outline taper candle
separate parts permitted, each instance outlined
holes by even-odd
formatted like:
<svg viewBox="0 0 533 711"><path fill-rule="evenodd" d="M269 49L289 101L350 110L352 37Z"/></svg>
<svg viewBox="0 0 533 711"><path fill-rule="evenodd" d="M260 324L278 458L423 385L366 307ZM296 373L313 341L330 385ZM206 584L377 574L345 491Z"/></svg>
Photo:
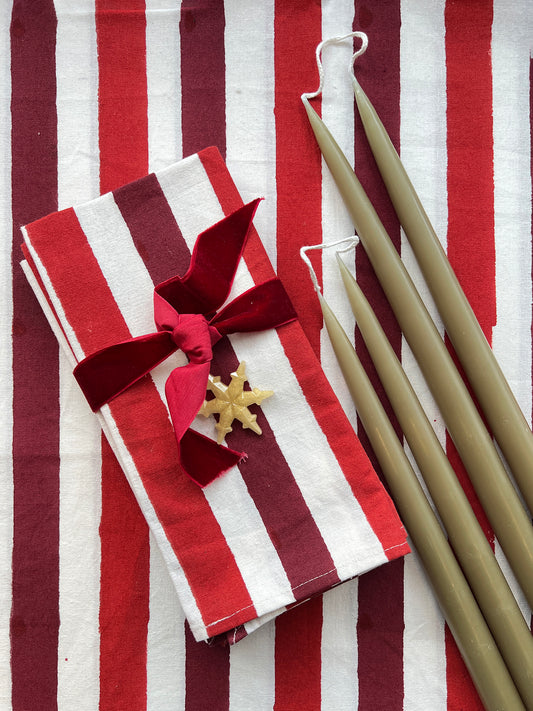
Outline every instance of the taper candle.
<svg viewBox="0 0 533 711"><path fill-rule="evenodd" d="M353 74L352 76L356 100L366 136L396 212L421 269L455 350L495 437L506 459L531 513L533 513L533 434L523 414L470 305L393 144L374 108Z"/></svg>
<svg viewBox="0 0 533 711"><path fill-rule="evenodd" d="M524 701L529 708L533 708L533 637L503 573L444 451L396 355L371 307L355 279L338 256L342 277L354 316L382 384L415 459L464 573L507 666Z"/></svg>
<svg viewBox="0 0 533 711"><path fill-rule="evenodd" d="M444 615L479 694L487 711L525 709L520 696L453 553L383 408L348 338L328 305L319 292L319 297L324 319L332 345L362 423L387 481L393 499L413 544L417 551Z"/></svg>
<svg viewBox="0 0 533 711"><path fill-rule="evenodd" d="M304 95L302 99L319 146L347 207L360 239L399 323L432 392L486 514L531 607L533 607L533 528L524 508L496 450L492 440L442 339L384 227L349 163L330 133Z"/></svg>

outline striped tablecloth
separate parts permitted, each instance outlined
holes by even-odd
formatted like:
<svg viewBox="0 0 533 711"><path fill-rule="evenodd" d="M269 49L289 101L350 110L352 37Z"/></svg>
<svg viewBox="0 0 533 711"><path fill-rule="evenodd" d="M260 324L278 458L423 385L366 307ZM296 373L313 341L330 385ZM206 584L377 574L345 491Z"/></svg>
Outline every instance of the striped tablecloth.
<svg viewBox="0 0 533 711"><path fill-rule="evenodd" d="M279 711L301 710L426 711L477 709L481 706L414 554L386 565L288 612L233 646L215 648L193 640L153 538L94 418L84 405L65 359L20 268L21 226L63 207L79 204L211 146L218 146L244 201L266 197L255 221L269 256L294 303L307 336L355 428L358 422L322 327L320 310L299 247L349 236L354 232L311 134L299 95L318 86L314 52L319 40L360 29L369 35L369 49L356 63L356 73L390 133L528 420L532 409L532 251L531 50L533 46L533 9L529 0L321 0L181 0L6 0L0 9L1 74L0 107L0 222L4 239L0 253L0 449L2 466L0 482L0 700L2 709L28 710ZM324 50L325 87L317 105L367 190L436 319L440 322L378 177L357 116L347 69L352 49L348 43ZM371 300L444 443L529 621L531 616L468 483L436 409L363 254L359 249L354 260L358 281ZM312 257L325 296L369 365L330 255Z"/></svg>

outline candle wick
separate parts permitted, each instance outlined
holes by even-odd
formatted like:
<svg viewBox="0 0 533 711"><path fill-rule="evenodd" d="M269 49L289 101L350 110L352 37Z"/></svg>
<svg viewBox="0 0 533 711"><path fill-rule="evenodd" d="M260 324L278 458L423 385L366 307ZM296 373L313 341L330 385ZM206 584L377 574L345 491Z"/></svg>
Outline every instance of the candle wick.
<svg viewBox="0 0 533 711"><path fill-rule="evenodd" d="M349 67L349 72L352 82L354 90L357 93L361 89L360 85L355 75L354 69L354 65L355 61L366 49L366 47L362 47L355 52L352 56Z"/></svg>
<svg viewBox="0 0 533 711"><path fill-rule="evenodd" d="M356 235L333 242L317 244L318 245L303 246L300 250L300 257L306 264L309 270L311 280L315 290L320 295L321 291L315 271L307 254L307 252L311 250L326 249L343 244L348 245L343 249L337 250L337 254L339 254L350 250L360 242Z"/></svg>
<svg viewBox="0 0 533 711"><path fill-rule="evenodd" d="M307 101L318 96L322 93L324 80L324 71L321 59L321 55L323 48L330 44L340 43L346 40L356 37L361 40L361 46L352 57L350 65L350 71L353 71L353 63L356 58L365 52L368 46L368 37L364 32L355 31L348 34L341 36L332 37L322 41L317 45L315 53L318 73L319 77L319 86L316 91L303 93L301 96L302 101Z"/></svg>

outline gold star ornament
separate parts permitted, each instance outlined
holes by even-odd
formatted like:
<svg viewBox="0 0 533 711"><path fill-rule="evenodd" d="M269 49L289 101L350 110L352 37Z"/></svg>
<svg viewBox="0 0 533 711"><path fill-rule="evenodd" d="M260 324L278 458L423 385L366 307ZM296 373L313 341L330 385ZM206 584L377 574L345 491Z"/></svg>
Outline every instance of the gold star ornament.
<svg viewBox="0 0 533 711"><path fill-rule="evenodd" d="M257 416L249 411L248 406L254 404L261 404L263 400L273 395L273 391L254 388L250 391L244 391L244 384L247 380L245 369L246 365L244 361L239 364L237 371L231 374L231 381L229 385L225 385L218 376L214 377L210 375L206 388L214 394L214 398L205 400L198 414L208 417L212 414L219 414L219 419L215 426L218 433L217 438L218 445L223 442L226 435L232 431L232 424L234 420L240 421L244 429L250 429L259 435L263 432L257 422Z"/></svg>

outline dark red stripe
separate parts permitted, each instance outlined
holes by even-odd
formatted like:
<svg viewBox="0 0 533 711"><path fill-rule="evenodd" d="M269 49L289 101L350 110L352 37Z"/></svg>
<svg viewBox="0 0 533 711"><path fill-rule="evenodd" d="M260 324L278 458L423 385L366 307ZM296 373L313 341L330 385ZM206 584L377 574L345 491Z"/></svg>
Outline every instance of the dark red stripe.
<svg viewBox="0 0 533 711"><path fill-rule="evenodd" d="M448 218L447 251L451 263L490 343L496 318L495 277L493 147L492 118L492 82L491 49L492 3L475 0L469 3L446 3L444 15L447 89L447 160ZM448 709L455 711L462 708L482 709L481 703L451 634L446 630ZM493 533L451 440L447 434L447 454L489 541L494 542Z"/></svg>
<svg viewBox="0 0 533 711"><path fill-rule="evenodd" d="M135 245L155 285L160 283L173 276L185 274L190 262L190 253L184 241L179 227L155 175L150 174L140 180L122 187L114 192L115 201L128 227Z"/></svg>
<svg viewBox="0 0 533 711"><path fill-rule="evenodd" d="M11 37L12 123L13 283L13 479L14 517L12 575L11 651L12 703L14 711L39 707L44 711L57 708L57 651L59 615L59 413L58 346L20 267L21 225L57 208L57 182L55 52L56 19L52 0L15 0L12 9Z"/></svg>
<svg viewBox="0 0 533 711"><path fill-rule="evenodd" d="M121 470L109 448L104 443L102 453L101 579L100 606L100 706L101 710L132 708L143 710L146 706L146 663L147 621L149 614L149 541L148 528ZM105 192L145 174L148 166L146 61L144 0L95 0L99 76L98 99L100 167L100 191Z"/></svg>
<svg viewBox="0 0 533 711"><path fill-rule="evenodd" d="M226 711L229 707L229 682L230 660L228 647L217 645L209 645L195 641L187 623L185 623L185 706L184 711L204 711L209 708L218 711Z"/></svg>
<svg viewBox="0 0 533 711"><path fill-rule="evenodd" d="M358 641L359 690L361 708L374 708L376 698L387 699L380 704L389 711L403 709L403 562L399 561L365 575L360 579L359 596ZM395 0L385 3L355 3L354 30L366 31L372 37L367 52L357 60L357 76L383 121L395 146L399 147L400 125L399 101L400 97L400 45L400 1ZM373 203L394 244L400 250L400 231L398 221L383 185L370 150L357 111L355 115L355 171ZM357 248L356 265L358 282L370 301L398 356L401 351L401 334L394 316L362 248ZM358 330L355 339L357 351L391 419L395 424L395 419ZM360 439L376 467L378 466L363 428L359 426Z"/></svg>
<svg viewBox="0 0 533 711"><path fill-rule="evenodd" d="M210 145L217 146L224 157L226 150L225 79L225 63L224 30L225 26L224 3L219 0L182 0L181 7L180 37L181 49L182 143L184 156L190 155Z"/></svg>
<svg viewBox="0 0 533 711"><path fill-rule="evenodd" d="M493 158L491 36L492 26L492 3L481 0L473 0L467 3L447 2L445 10L445 37L447 92L447 110L448 218L447 251L450 262L490 343L492 338L492 329L496 321L494 220L494 181Z"/></svg>
<svg viewBox="0 0 533 711"><path fill-rule="evenodd" d="M146 25L144 0L95 0L98 57L99 85L98 95L99 115L100 191L106 192L147 173L148 159L148 136L146 58Z"/></svg>
<svg viewBox="0 0 533 711"><path fill-rule="evenodd" d="M334 563L266 418L260 408L252 406L262 431L261 437L237 424L228 439L228 444L235 450L248 452L249 460L240 467L243 478L260 514L298 599L304 598L339 582ZM169 254L178 267L173 273L184 272L188 266L190 252L170 211L167 201L154 175L115 192L115 199L136 245L142 244L145 263L152 277L169 269ZM220 376L229 384L229 375L238 368L238 360L229 341L225 339L215 346L211 371ZM158 235L163 234L168 242L160 251ZM287 520L299 521L298 526L291 528L287 527ZM251 384L264 389L270 387L268 383ZM232 184L226 169L224 181Z"/></svg>
<svg viewBox="0 0 533 711"><path fill-rule="evenodd" d="M317 597L288 611L276 619L275 650L275 698L274 711L290 711L294 710L321 711L321 645L322 623L322 597Z"/></svg>
<svg viewBox="0 0 533 711"><path fill-rule="evenodd" d="M404 624L403 612L404 608L403 582L404 578L404 560L401 558L369 572L359 578L357 632L358 654L359 706L363 710L377 709L403 709L403 646Z"/></svg>
<svg viewBox="0 0 533 711"><path fill-rule="evenodd" d="M322 314L305 265L298 255L301 246L320 243L322 239L321 216L321 157L304 108L299 97L302 92L316 89L318 80L314 49L321 39L321 3L306 3L299 0L276 0L275 5L275 106L276 140L277 224L277 271L285 286L300 318L301 324L316 354L320 353L320 334L322 326ZM312 253L311 257L317 276L321 280L321 261L317 253ZM320 101L314 100L314 108L320 111Z"/></svg>

